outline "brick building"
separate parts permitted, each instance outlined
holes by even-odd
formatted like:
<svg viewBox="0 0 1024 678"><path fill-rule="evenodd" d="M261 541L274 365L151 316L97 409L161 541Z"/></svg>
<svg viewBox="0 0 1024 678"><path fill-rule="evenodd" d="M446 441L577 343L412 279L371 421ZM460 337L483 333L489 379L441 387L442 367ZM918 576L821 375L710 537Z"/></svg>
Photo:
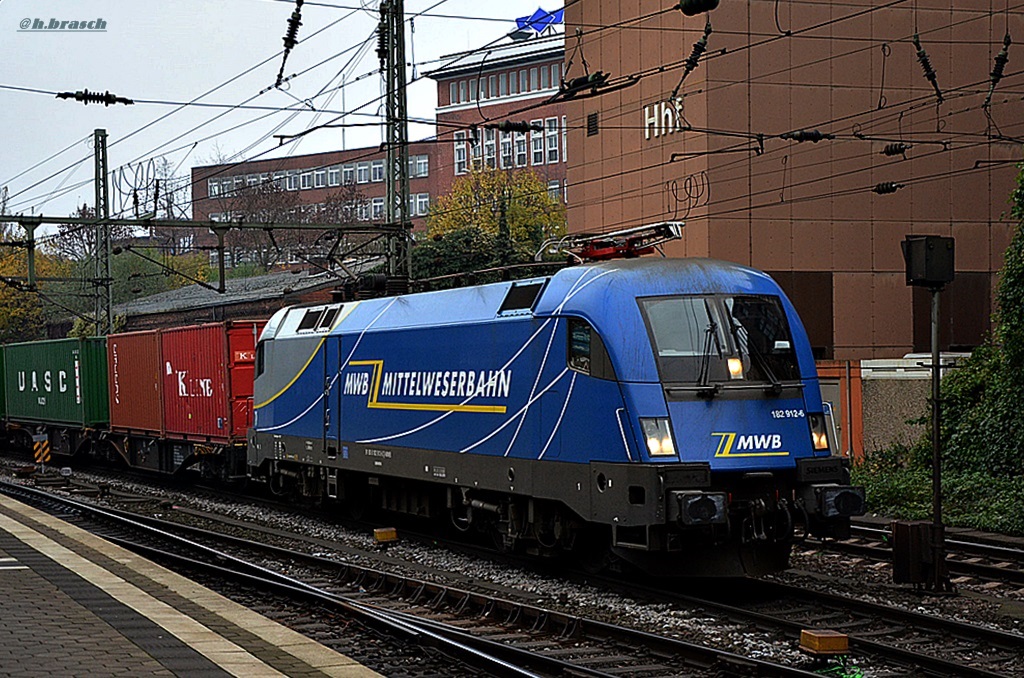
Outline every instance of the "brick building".
<svg viewBox="0 0 1024 678"><path fill-rule="evenodd" d="M422 230L429 207L440 196L447 193L458 176L466 174L475 166L507 170L530 169L538 174L552 195L565 197L567 133L564 104L547 102L559 91L564 53L564 34L550 27L541 34L531 31L519 31L516 39L508 38L484 52L457 53L441 59L449 64L429 74L438 87L437 130L436 138L409 143L410 212L414 233ZM250 187L273 183L280 192L293 193L298 212L294 219L302 219L302 212L324 204L345 187L354 188L360 197L353 217L364 222L383 221L385 212L385 154L378 146L232 164L201 166L192 169L193 220L229 221L237 216L237 196ZM508 119L531 122L530 132L503 132L483 125ZM213 244L212 235L201 244Z"/></svg>
<svg viewBox="0 0 1024 678"><path fill-rule="evenodd" d="M611 93L567 102L570 156L568 171L570 230L616 229L666 220L686 220L684 239L667 247L669 256L708 256L748 264L772 273L798 306L819 358L855 359L888 358L928 349L928 293L906 287L900 243L908 233L954 236L958 277L943 296L942 350L965 350L977 345L988 329L996 276L1014 225L1005 217L1024 138L1024 72L1010 64L985 108L994 61L1006 34L1024 36L1024 11L993 0L880 4L866 0L787 3L722 1L716 10L689 18L666 2L661 13L638 1L602 0L566 6L567 28L583 27L578 49L592 71L610 72L609 85L639 75L639 83ZM677 90L687 58L711 21L706 53ZM922 74L914 34L930 58L942 99ZM792 137L802 129L831 136L800 142Z"/></svg>
<svg viewBox="0 0 1024 678"><path fill-rule="evenodd" d="M564 101L550 101L559 91L563 75L564 33L551 33L508 42L489 49L444 57L449 65L429 75L438 82L437 126L439 139L451 139L451 144L440 143L437 151L438 163L450 186L454 178L467 172L474 166L508 170L529 169L537 173L552 195L566 195L567 131ZM529 122L532 130L526 132L501 131L487 126L506 121Z"/></svg>

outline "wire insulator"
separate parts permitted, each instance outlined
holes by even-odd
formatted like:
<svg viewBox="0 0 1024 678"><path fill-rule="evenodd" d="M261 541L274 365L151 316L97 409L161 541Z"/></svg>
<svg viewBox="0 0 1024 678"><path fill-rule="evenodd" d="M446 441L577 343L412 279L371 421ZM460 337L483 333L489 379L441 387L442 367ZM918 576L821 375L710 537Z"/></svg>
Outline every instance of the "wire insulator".
<svg viewBox="0 0 1024 678"><path fill-rule="evenodd" d="M905 156L906 151L912 147L912 145L901 142L887 144L881 152L882 155L890 157L900 155Z"/></svg>
<svg viewBox="0 0 1024 678"><path fill-rule="evenodd" d="M301 7L304 0L296 0L296 6L289 18L286 35L283 39L285 50L291 50L297 43L297 35L299 27L302 25L301 18Z"/></svg>
<svg viewBox="0 0 1024 678"><path fill-rule="evenodd" d="M383 19L378 28L377 35L378 41L376 53L381 64L383 65L387 58L388 51L387 46L387 24Z"/></svg>
<svg viewBox="0 0 1024 678"><path fill-rule="evenodd" d="M1004 74L1004 70L1008 60L1008 48L1011 43L1011 36L1007 33L1004 37L1002 49L995 58L993 69L990 74L990 87L983 106L985 109L989 106L995 89Z"/></svg>
<svg viewBox="0 0 1024 678"><path fill-rule="evenodd" d="M90 103L102 103L107 106L119 103L127 105L135 104L133 100L123 97L116 96L108 91L102 93L84 90L73 92L62 92L57 94L55 98L62 99L73 99L87 105Z"/></svg>
<svg viewBox="0 0 1024 678"><path fill-rule="evenodd" d="M676 8L681 10L684 15L689 16L694 16L700 13L712 11L717 8L719 4L719 0L680 0Z"/></svg>
<svg viewBox="0 0 1024 678"><path fill-rule="evenodd" d="M779 136L783 139L789 139L798 142L804 142L808 141L816 143L824 139L835 139L834 135L825 133L818 130L796 130L798 131L784 133Z"/></svg>
<svg viewBox="0 0 1024 678"><path fill-rule="evenodd" d="M700 58L704 54L707 49L708 43L708 38L712 32L712 27L708 19L703 34L699 40L694 43L691 53L688 58L684 61L684 71L679 82L673 91L671 99L675 99L687 76L698 67Z"/></svg>
<svg viewBox="0 0 1024 678"><path fill-rule="evenodd" d="M922 46L918 35L916 33L913 38L913 43L916 49L917 57L922 67L925 77L931 84L937 96L938 103L943 103L944 99L943 95L937 83L937 76L930 62L929 56Z"/></svg>
<svg viewBox="0 0 1024 678"><path fill-rule="evenodd" d="M589 88L595 91L599 87L605 85L611 74L601 71L597 71L590 74L573 78L563 83L561 94L565 97L571 97L583 90Z"/></svg>
<svg viewBox="0 0 1024 678"><path fill-rule="evenodd" d="M528 121L508 121L506 120L493 125L485 125L485 127L489 127L502 132L517 132L526 133L535 129Z"/></svg>
<svg viewBox="0 0 1024 678"><path fill-rule="evenodd" d="M881 195L890 194L894 193L906 185L894 182L881 182L871 189L874 193Z"/></svg>

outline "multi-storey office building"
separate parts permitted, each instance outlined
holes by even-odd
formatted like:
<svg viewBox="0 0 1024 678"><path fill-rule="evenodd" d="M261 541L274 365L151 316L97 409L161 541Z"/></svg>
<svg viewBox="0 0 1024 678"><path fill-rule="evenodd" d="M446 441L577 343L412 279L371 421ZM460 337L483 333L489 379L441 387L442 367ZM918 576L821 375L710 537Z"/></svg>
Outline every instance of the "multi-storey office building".
<svg viewBox="0 0 1024 678"><path fill-rule="evenodd" d="M246 188L273 185L274 192L295 193L294 199L282 200L283 205L297 204L302 207L322 205L346 186L352 187L361 199L356 207L356 218L365 221L383 220L385 209L384 154L374 147L231 164L196 167L192 169L193 193L193 220L228 221L245 203ZM438 195L439 171L431 169L434 144L412 144L409 148L409 165L410 187L409 212L414 224L419 224L428 211L432 196Z"/></svg>
<svg viewBox="0 0 1024 678"><path fill-rule="evenodd" d="M566 195L565 181L568 137L564 102L555 100L563 80L564 33L552 33L507 43L485 50L452 55L444 59L450 64L430 74L438 83L437 135L440 140L450 139L452 143L438 145L438 162L450 179L468 173L473 166L507 170L530 169L539 175L552 195ZM530 131L501 131L494 126L503 121L528 122Z"/></svg>
<svg viewBox="0 0 1024 678"><path fill-rule="evenodd" d="M713 12L688 17L667 2L660 13L640 1L599 0L566 5L567 31L582 28L578 49L592 71L610 72L609 86L637 76L639 83L609 93L567 102L570 156L568 176L570 230L615 229L667 220L686 220L684 239L667 247L669 256L707 256L748 264L770 272L798 305L819 358L857 359L897 357L929 346L929 300L926 290L907 288L900 243L908 233L953 236L956 241L957 280L943 293L942 349L963 350L978 345L989 328L995 278L1014 227L1006 215L1024 137L1024 71L1013 67L1015 44L1009 49L1010 65L994 87L992 73L1005 36L1024 36L1022 9L995 1L878 3L867 0L821 0L793 3L723 0ZM706 51L683 79L693 47L706 33ZM923 75L918 44L935 74L935 86Z"/></svg>

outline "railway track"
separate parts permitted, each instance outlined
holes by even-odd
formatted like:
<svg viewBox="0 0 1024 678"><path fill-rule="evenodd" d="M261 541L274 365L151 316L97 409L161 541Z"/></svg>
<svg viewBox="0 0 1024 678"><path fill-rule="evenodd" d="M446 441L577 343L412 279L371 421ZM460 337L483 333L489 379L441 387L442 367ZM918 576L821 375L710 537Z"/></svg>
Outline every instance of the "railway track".
<svg viewBox="0 0 1024 678"><path fill-rule="evenodd" d="M958 583L965 583L970 579L1024 586L1024 550L1011 546L970 539L964 536L947 536L946 543L947 566L951 575L963 578ZM814 542L823 548L882 562L892 562L891 530L887 527L853 525L851 539L839 542Z"/></svg>
<svg viewBox="0 0 1024 678"><path fill-rule="evenodd" d="M775 583L750 580L732 588L731 602L720 597L696 597L660 588L648 589L610 579L602 584L630 595L724 617L741 626L762 629L791 644L804 628L827 628L849 633L853 660L860 666L872 666L872 675L905 675L912 669L931 675L981 676L1014 675L1023 659L1024 636L839 596L828 595ZM643 675L658 675L674 665L709 671L708 659L672 655L674 639L659 639L649 634L624 641L600 634L592 646L581 645L581 633L596 634L603 622L509 600L492 594L431 583L405 575L315 558L284 548L272 556L282 569L292 569L300 560L304 567L327 568L327 573L309 575L315 579L331 579L339 595L384 609L425 616L429 623L443 623L467 633L479 626L475 633L498 638L503 645L521 644L529 652L546 652L556 657L565 652L600 673L602 663L613 664L618 672L630 666ZM206 514L204 518L228 525L217 529L244 529L268 534L268 538L302 541L303 537ZM222 547L224 535L198 531L190 533L190 538L202 538ZM734 672L743 664L720 651L712 663L726 662ZM267 544L238 540L256 559ZM160 522L160 531L196 530ZM315 544L313 550L323 550L323 544ZM670 640L668 650L659 644ZM756 672L752 675L776 675Z"/></svg>
<svg viewBox="0 0 1024 678"><path fill-rule="evenodd" d="M655 676L815 676L810 671L741 655L475 591L463 590L383 570L343 563L264 543L111 509L100 508L19 485L0 484L2 491L60 514L114 542L158 561L169 562L315 601L361 617L365 623L387 627L407 640L426 642L494 675Z"/></svg>

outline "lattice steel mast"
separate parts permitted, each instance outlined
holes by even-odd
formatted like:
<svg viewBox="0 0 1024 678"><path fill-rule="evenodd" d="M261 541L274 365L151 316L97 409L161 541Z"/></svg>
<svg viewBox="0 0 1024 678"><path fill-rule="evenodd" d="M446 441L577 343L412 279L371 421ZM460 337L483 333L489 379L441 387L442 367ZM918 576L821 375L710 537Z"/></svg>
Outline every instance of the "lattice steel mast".
<svg viewBox="0 0 1024 678"><path fill-rule="evenodd" d="M381 16L378 37L378 54L385 86L386 128L385 142L386 150L385 182L387 192L385 218L389 225L401 225L401 229L389 238L388 263L389 291L404 292L411 274L410 250L411 226L408 213L409 197L406 73L404 29L404 0L385 0L380 6Z"/></svg>

